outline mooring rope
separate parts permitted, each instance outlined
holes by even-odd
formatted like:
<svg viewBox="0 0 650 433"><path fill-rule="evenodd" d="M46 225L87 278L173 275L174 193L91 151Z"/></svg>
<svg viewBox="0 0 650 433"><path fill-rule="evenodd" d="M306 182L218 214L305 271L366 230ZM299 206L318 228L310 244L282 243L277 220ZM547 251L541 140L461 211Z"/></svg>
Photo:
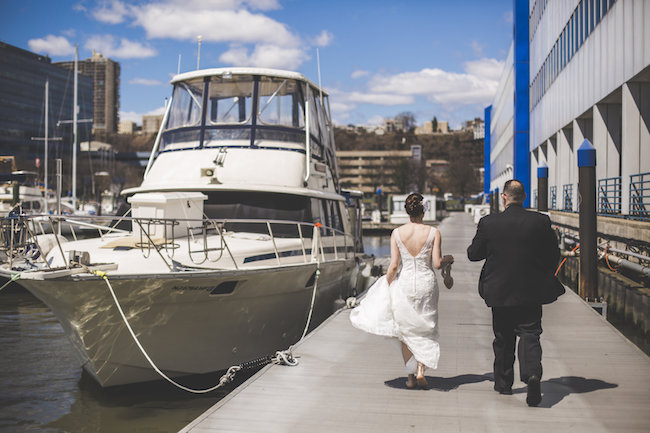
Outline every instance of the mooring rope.
<svg viewBox="0 0 650 433"><path fill-rule="evenodd" d="M0 291L2 290L11 283L19 279L21 275L20 273L15 273L13 274L12 274L10 279L3 285L0 287Z"/></svg>
<svg viewBox="0 0 650 433"><path fill-rule="evenodd" d="M306 324L302 334L299 340L300 342L304 338L308 330L312 316L315 302L315 297L317 289L320 273L320 262L317 262L317 269L315 273L315 279L312 293L311 302L310 308Z"/></svg>

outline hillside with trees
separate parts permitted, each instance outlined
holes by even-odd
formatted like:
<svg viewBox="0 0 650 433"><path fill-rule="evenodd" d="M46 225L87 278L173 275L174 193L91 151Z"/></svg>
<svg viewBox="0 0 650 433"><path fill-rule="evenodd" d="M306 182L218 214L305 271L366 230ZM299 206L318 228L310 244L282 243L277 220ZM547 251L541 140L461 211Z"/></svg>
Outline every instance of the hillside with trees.
<svg viewBox="0 0 650 433"><path fill-rule="evenodd" d="M472 131L456 131L446 134L431 134L415 135L413 127L408 131L397 131L378 135L360 128L353 129L335 127L335 141L337 150L410 150L412 145L420 145L422 149L422 160L419 165L414 161L402 161L395 167L394 180L406 193L411 185L417 185L420 191L428 192L434 190L441 192L449 192L456 195L463 196L474 194L482 190L482 181L477 172L483 165L483 139L474 140ZM424 168L425 161L431 159L449 161L445 174L440 175L428 173Z"/></svg>

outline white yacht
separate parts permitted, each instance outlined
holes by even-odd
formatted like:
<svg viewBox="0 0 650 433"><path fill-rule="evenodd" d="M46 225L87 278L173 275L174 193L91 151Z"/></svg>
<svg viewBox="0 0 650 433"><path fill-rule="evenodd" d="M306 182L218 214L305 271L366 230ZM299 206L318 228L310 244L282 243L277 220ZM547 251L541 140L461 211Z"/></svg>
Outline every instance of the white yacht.
<svg viewBox="0 0 650 433"><path fill-rule="evenodd" d="M3 225L0 241L8 259L0 269L0 277L18 276L18 282L49 306L78 351L84 368L104 387L160 379L152 364L166 375L182 382L182 376L218 371L286 348L300 339L308 325L311 330L332 313L337 302L363 289L359 212L350 212L338 183L333 134L327 93L299 73L257 68L228 68L193 71L173 77L173 91L141 185L124 191L131 205L130 230L105 230L100 237L69 242L59 235L45 234L27 216ZM56 228L58 216L50 216Z"/></svg>

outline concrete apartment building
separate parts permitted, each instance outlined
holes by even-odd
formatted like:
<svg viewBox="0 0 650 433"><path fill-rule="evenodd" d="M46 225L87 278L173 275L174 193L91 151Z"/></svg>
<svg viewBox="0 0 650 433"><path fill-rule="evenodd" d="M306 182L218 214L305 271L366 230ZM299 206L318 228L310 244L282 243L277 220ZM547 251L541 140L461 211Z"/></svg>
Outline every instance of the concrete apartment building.
<svg viewBox="0 0 650 433"><path fill-rule="evenodd" d="M93 50L93 56L88 59L78 61L78 69L81 74L90 77L93 81L93 103L94 111L93 124L92 133L115 133L118 131L119 117L119 96L120 74L120 64L103 56ZM74 61L66 61L53 63L56 65L70 70L74 70Z"/></svg>
<svg viewBox="0 0 650 433"><path fill-rule="evenodd" d="M157 134L161 126L163 118L162 114L158 115L143 115L142 122L142 130L143 134Z"/></svg>
<svg viewBox="0 0 650 433"><path fill-rule="evenodd" d="M137 127L135 122L127 120L121 120L118 124L118 133L121 134L133 134L137 131Z"/></svg>
<svg viewBox="0 0 650 433"><path fill-rule="evenodd" d="M365 194L375 194L378 188L382 188L382 193L401 193L394 183L393 176L395 167L400 160L412 158L412 150L395 150L377 151L367 150L363 151L359 150L351 151L337 151L337 159L340 181L345 187L361 191Z"/></svg>

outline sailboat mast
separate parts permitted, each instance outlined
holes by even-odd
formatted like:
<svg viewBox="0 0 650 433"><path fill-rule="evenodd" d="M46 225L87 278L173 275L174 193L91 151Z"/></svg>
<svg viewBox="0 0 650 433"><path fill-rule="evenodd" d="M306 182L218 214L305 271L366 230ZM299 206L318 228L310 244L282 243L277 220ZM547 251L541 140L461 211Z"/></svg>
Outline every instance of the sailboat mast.
<svg viewBox="0 0 650 433"><path fill-rule="evenodd" d="M78 78L78 44L75 44L74 78L73 81L74 90L73 95L73 149L72 172L72 205L76 210L76 191L77 159L77 142L78 138L77 133L77 123L78 107L77 102L78 94L77 96Z"/></svg>
<svg viewBox="0 0 650 433"><path fill-rule="evenodd" d="M48 182L48 153L49 123L48 124L49 118L49 76L45 83L45 122L44 153L44 196L47 200Z"/></svg>

